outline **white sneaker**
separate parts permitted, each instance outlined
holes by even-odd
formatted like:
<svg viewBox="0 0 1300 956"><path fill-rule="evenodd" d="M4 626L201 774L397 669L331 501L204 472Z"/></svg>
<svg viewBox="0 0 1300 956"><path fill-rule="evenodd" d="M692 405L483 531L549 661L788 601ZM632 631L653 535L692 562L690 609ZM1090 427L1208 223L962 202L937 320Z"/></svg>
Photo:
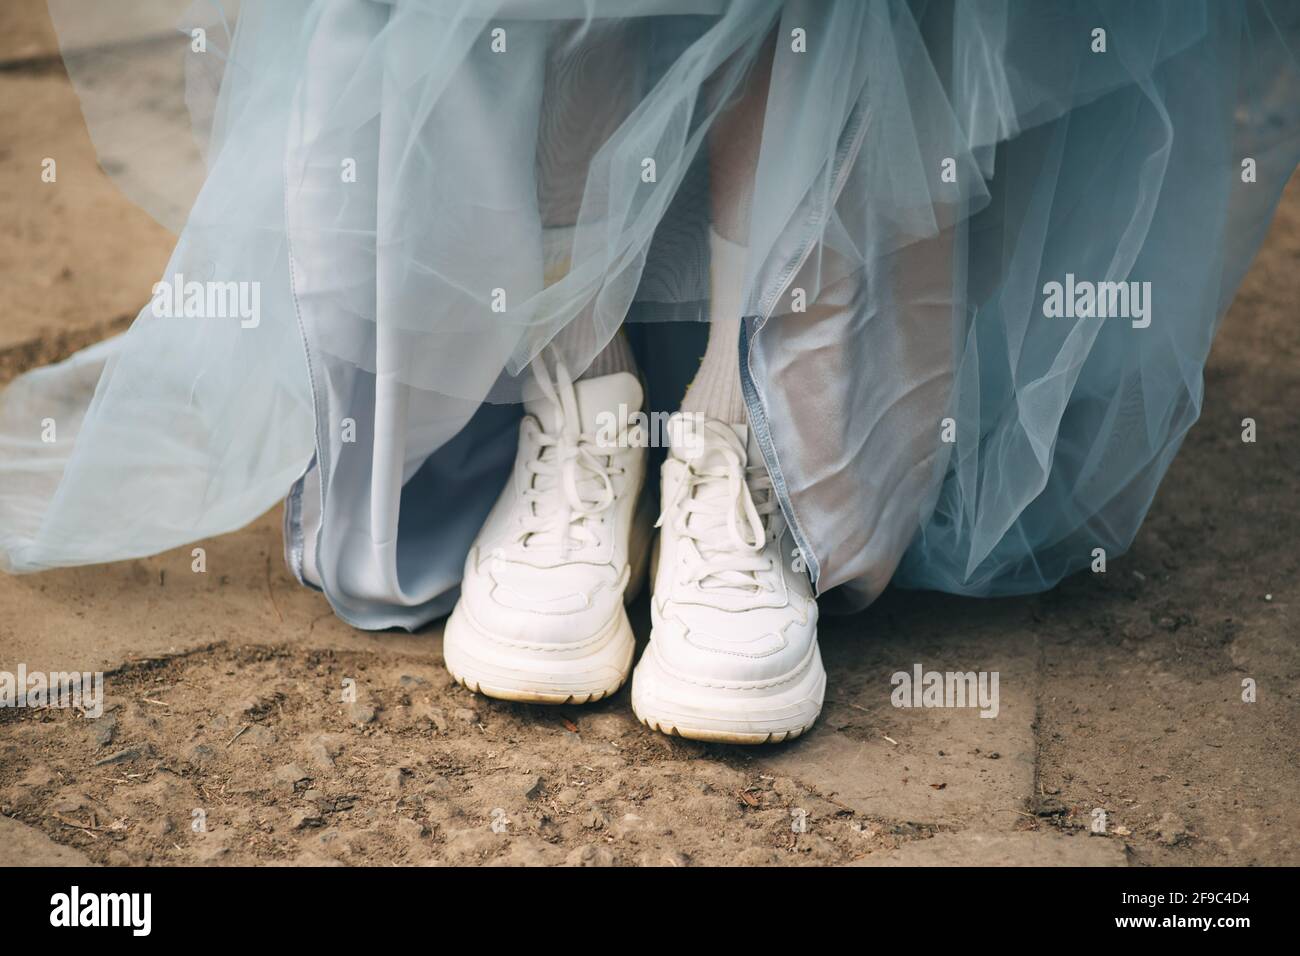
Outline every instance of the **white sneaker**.
<svg viewBox="0 0 1300 956"><path fill-rule="evenodd" d="M631 670L635 641L623 604L633 598L644 574L652 529L652 511L636 509L645 474L646 444L630 433L627 416L642 409L643 393L636 375L624 372L573 382L561 363L552 383L539 358L533 365L537 388L526 401L514 471L467 556L461 596L444 630L444 659L450 673L470 690L501 699L547 703L585 703L615 693Z"/></svg>
<svg viewBox="0 0 1300 956"><path fill-rule="evenodd" d="M680 413L669 420L670 454L662 469L664 504L653 572L652 630L650 643L636 668L632 689L633 711L646 726L696 740L754 744L786 740L800 735L816 720L822 706L826 678L816 639L817 607L808 576L798 564L793 539L781 514L759 450L747 428Z"/></svg>

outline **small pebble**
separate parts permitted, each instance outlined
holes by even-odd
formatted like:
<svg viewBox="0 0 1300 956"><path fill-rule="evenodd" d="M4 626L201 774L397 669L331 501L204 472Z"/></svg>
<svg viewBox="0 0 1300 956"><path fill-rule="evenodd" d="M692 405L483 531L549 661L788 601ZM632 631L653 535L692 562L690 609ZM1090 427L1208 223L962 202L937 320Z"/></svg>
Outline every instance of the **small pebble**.
<svg viewBox="0 0 1300 956"><path fill-rule="evenodd" d="M390 795L397 796L401 794L405 788L408 777L408 773L402 768L392 768L384 772L383 779L384 787Z"/></svg>
<svg viewBox="0 0 1300 956"><path fill-rule="evenodd" d="M523 787L523 791L525 798L530 800L535 799L541 794L543 787L543 781L541 775L533 774L526 777Z"/></svg>
<svg viewBox="0 0 1300 956"><path fill-rule="evenodd" d="M397 825L397 829L400 834L409 839L419 839L425 837L429 832L426 826L418 821L407 818L399 818Z"/></svg>
<svg viewBox="0 0 1300 956"><path fill-rule="evenodd" d="M274 774L274 778L278 789L285 790L292 792L299 788L299 784L305 784L311 777L300 767L295 764L289 764L278 767Z"/></svg>
<svg viewBox="0 0 1300 956"><path fill-rule="evenodd" d="M322 826L324 822L322 817L314 810L302 809L294 811L291 817L291 827L295 830L302 830Z"/></svg>
<svg viewBox="0 0 1300 956"><path fill-rule="evenodd" d="M97 767L111 765L136 759L141 756L141 750L134 748L130 748L118 752L95 762L93 766Z"/></svg>
<svg viewBox="0 0 1300 956"><path fill-rule="evenodd" d="M109 746L113 741L116 729L116 717L111 715L97 720L95 727L95 736L96 744L101 747Z"/></svg>

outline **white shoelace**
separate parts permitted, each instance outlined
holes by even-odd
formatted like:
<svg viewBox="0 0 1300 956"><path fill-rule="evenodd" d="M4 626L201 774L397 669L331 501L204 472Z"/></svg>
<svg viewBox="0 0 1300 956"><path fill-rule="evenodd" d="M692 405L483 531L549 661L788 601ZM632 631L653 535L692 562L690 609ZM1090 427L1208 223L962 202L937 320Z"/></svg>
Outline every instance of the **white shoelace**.
<svg viewBox="0 0 1300 956"><path fill-rule="evenodd" d="M523 495L528 504L515 542L527 552L559 553L560 559L567 559L571 549L600 545L599 525L603 523L603 514L615 503L616 495L611 477L622 472L611 466L611 453L600 453L596 436L581 432L576 390L566 365L556 355L554 383L540 354L530 365L539 388L555 409L554 423L543 423L538 437L538 456L524 464L532 477ZM612 446L622 448L627 426L623 422Z"/></svg>
<svg viewBox="0 0 1300 956"><path fill-rule="evenodd" d="M773 570L772 559L763 555L769 531L768 516L778 510L771 480L763 463L746 467L743 463L744 452L735 433L722 424L705 419L701 426L716 439L705 443L702 459L710 461L706 466L687 461L687 472L672 501L666 505L656 525L661 527L667 515L673 512L676 533L691 541L700 558L688 570L686 582L704 589L737 589L750 593L775 590L772 585L761 581L757 573ZM755 502L756 492L762 498Z"/></svg>

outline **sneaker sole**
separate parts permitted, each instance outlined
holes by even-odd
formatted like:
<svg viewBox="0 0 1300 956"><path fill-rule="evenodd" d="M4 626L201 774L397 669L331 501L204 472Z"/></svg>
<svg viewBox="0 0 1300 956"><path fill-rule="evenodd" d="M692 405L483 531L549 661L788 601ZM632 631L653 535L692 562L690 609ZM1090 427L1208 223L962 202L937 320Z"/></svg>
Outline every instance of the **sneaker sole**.
<svg viewBox="0 0 1300 956"><path fill-rule="evenodd" d="M448 620L444 633L443 653L445 665L454 678L472 692L507 701L552 704L581 704L600 700L616 692L629 677L635 648L633 631L623 608L581 657L557 657L558 652L525 647L484 632L458 605Z"/></svg>
<svg viewBox="0 0 1300 956"><path fill-rule="evenodd" d="M750 745L776 743L797 738L815 722L823 704L826 676L819 649L815 645L809 658L782 680L752 687L708 687L673 676L658 662L653 639L636 667L632 688L632 707L638 719L647 727L669 735L705 742Z"/></svg>

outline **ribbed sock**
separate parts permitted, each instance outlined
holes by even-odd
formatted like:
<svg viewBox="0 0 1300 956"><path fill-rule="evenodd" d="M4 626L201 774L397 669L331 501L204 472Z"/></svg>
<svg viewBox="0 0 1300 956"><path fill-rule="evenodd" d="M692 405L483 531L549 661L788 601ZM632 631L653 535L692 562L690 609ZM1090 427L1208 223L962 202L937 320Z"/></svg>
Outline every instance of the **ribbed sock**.
<svg viewBox="0 0 1300 956"><path fill-rule="evenodd" d="M581 318L563 328L555 335L554 344L569 362L580 362L595 353L590 363L578 378L579 380L607 375L625 371L637 374L638 370L634 355L622 328L601 348L596 331ZM543 230L543 253L546 285L550 286L561 279L569 270L574 227L548 227Z"/></svg>
<svg viewBox="0 0 1300 956"><path fill-rule="evenodd" d="M731 242L711 230L711 322L705 354L682 402L681 410L696 413L730 424L744 424L747 420L741 384L738 351L742 305L741 298L747 252L747 247Z"/></svg>
<svg viewBox="0 0 1300 956"><path fill-rule="evenodd" d="M623 329L620 328L613 337L595 357L585 371L579 376L579 380L613 374L619 372L629 372L637 375L638 369L634 355Z"/></svg>

